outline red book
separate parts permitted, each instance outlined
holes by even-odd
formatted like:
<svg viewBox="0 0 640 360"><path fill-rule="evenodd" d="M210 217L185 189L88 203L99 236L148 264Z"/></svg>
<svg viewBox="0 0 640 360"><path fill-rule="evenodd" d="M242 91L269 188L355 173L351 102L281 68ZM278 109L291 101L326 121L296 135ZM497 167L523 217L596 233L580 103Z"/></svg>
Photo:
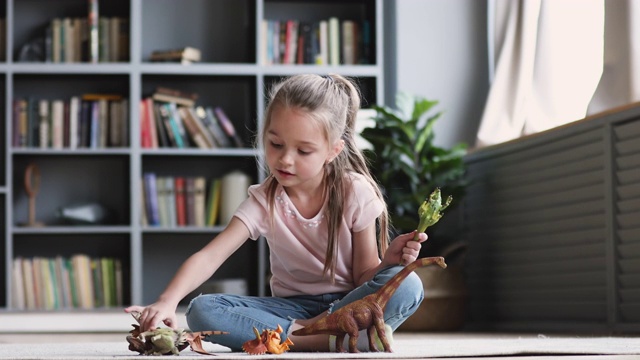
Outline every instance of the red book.
<svg viewBox="0 0 640 360"><path fill-rule="evenodd" d="M183 226L187 225L186 212L185 184L185 177L175 177L175 199L176 203L177 223L178 226Z"/></svg>
<svg viewBox="0 0 640 360"><path fill-rule="evenodd" d="M142 148L151 148L151 140L149 130L148 121L147 104L145 100L146 99L142 99L140 103L140 120L141 118L140 126L141 136L140 140L141 144L140 144Z"/></svg>

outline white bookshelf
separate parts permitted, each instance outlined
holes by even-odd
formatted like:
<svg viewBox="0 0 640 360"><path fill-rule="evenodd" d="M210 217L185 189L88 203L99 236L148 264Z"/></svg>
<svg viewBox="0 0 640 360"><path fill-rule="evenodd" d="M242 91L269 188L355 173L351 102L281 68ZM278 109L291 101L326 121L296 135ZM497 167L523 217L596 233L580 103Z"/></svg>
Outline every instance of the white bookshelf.
<svg viewBox="0 0 640 360"><path fill-rule="evenodd" d="M208 242L222 227L151 228L140 225L141 206L139 187L142 174L147 171L169 175L218 177L240 168L257 182L264 178L255 162L255 151L249 147L207 150L193 149L144 149L140 147L139 100L158 86L163 85L200 93L199 103L222 106L233 120L245 143L249 144L262 119L267 87L281 77L301 73L337 73L356 78L363 90L364 106L383 102L382 0L317 1L219 0L100 0L100 13L106 16L118 16L130 19L130 58L126 62L103 63L72 63L18 62L17 55L22 45L41 34L52 17L81 16L87 12L87 1L67 0L48 2L33 0L0 0L0 15L7 18L7 59L0 63L0 86L6 91L0 102L6 124L0 131L0 154L4 163L0 180L0 234L4 234L4 250L0 259L0 309L12 312L12 262L15 257L70 255L80 252L95 256L114 256L124 263L125 304L145 304L154 300L186 257ZM12 147L12 103L15 98L29 96L40 98L68 97L87 92L118 92L129 100L129 146L120 148L61 150ZM289 18L316 22L329 16L371 21L372 27L372 63L360 65L260 65L260 23L262 19ZM247 279L251 295L267 295L268 256L265 243L249 241L214 275L214 280L236 277ZM73 226L56 224L55 209L68 203L100 201L115 209L117 220L111 226ZM22 175L26 166L34 161L41 169L42 181L37 199L37 218L49 224L41 229L19 226L27 217L27 204ZM190 65L147 62L152 50L178 48L187 45L202 49L203 61Z"/></svg>

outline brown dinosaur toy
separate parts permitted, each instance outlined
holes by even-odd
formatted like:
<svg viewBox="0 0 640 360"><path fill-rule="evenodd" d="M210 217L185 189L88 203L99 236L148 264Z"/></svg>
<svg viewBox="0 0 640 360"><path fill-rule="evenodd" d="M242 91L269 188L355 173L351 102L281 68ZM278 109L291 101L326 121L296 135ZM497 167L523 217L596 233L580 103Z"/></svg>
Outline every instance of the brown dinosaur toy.
<svg viewBox="0 0 640 360"><path fill-rule="evenodd" d="M447 268L443 257L427 257L415 260L395 275L384 285L374 293L354 302L350 303L310 325L292 332L292 334L298 336L320 334L336 335L335 346L337 352L344 352L343 343L345 336L349 334L349 352L354 353L359 352L356 346L360 330L367 329L370 351L379 351L373 340L375 330L386 352L393 352L386 337L383 316L384 310L390 298L404 279L417 268L432 264L437 264L443 268Z"/></svg>

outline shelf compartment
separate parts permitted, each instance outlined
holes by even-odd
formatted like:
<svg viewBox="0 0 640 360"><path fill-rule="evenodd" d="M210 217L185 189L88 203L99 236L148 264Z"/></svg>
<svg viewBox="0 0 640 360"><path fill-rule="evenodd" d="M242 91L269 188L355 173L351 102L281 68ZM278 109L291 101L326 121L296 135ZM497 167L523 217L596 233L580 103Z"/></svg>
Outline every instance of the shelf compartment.
<svg viewBox="0 0 640 360"><path fill-rule="evenodd" d="M143 271L142 278L145 279L143 286L143 303L147 304L155 302L177 271L180 265L191 255L202 248L214 237L215 233L205 234L145 234L143 238ZM258 275L257 241L247 240L218 270L210 280L234 279L246 279L250 295L257 295ZM199 294L198 289L182 300L179 305L187 305L192 298Z"/></svg>
<svg viewBox="0 0 640 360"><path fill-rule="evenodd" d="M130 279L130 265L131 261L130 252L130 234L93 234L89 235L85 234L23 234L14 236L13 247L13 260L18 257L27 258L39 257L52 258L59 256L66 258L70 258L74 255L79 254L83 254L87 255L91 258L102 258L102 257L119 259L122 265L123 305L131 304Z"/></svg>
<svg viewBox="0 0 640 360"><path fill-rule="evenodd" d="M128 156L117 155L109 156L102 155L90 156L82 156L66 155L62 156L14 155L13 189L13 202L14 224L18 225L27 221L28 215L28 198L24 188L24 173L27 166L33 162L40 168L41 180L39 191L36 197L36 220L43 222L48 226L65 225L56 215L59 207L85 203L100 203L113 212L113 219L107 225L130 225L130 204L131 200L129 183L130 173L130 161Z"/></svg>
<svg viewBox="0 0 640 360"><path fill-rule="evenodd" d="M179 1L167 0L142 0L142 56L141 61L148 62L152 52L159 50L163 51L183 48L187 46L194 47L201 51L201 62L208 63L256 63L255 17L256 5L255 0L183 0Z"/></svg>
<svg viewBox="0 0 640 360"><path fill-rule="evenodd" d="M377 0L319 1L295 0L264 0L264 20L279 21L295 20L301 23L316 24L322 21L326 21L333 17L337 18L339 22L339 33L342 34L342 24L344 20L354 21L358 27L356 31L362 33L364 24L368 25L369 40L368 45L360 44L357 64L369 65L377 63L376 54L376 28L377 24L376 9ZM340 54L343 53L342 45L338 45ZM340 35L339 43L342 44L342 35ZM299 28L297 35L302 34ZM267 43L261 46L266 49ZM343 64L342 58L339 64Z"/></svg>
<svg viewBox="0 0 640 360"><path fill-rule="evenodd" d="M151 96L157 87L166 87L186 92L199 94L195 106L212 107L220 106L233 123L236 131L242 140L246 148L250 148L253 135L257 128L256 78L255 76L213 76L191 75L154 75L148 74L142 76L141 98Z"/></svg>
<svg viewBox="0 0 640 360"><path fill-rule="evenodd" d="M47 28L54 18L88 18L89 8L87 1L69 0L58 0L54 1L40 0L15 0L13 3L14 15L13 32L13 49L11 49L14 61L18 62L20 53L22 47L29 43L39 43L41 48L44 48L44 39L46 35ZM118 17L130 19L130 0L110 0L108 1L99 1L99 17Z"/></svg>

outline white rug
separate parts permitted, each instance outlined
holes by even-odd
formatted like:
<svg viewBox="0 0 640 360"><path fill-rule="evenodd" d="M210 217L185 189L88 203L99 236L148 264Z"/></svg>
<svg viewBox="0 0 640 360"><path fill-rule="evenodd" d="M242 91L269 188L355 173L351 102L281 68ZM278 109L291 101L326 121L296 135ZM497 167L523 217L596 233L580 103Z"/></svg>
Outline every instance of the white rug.
<svg viewBox="0 0 640 360"><path fill-rule="evenodd" d="M479 335L397 334L393 346L394 353L362 353L358 354L316 353L301 353L291 352L279 355L268 355L252 356L242 353L231 353L226 347L205 343L206 350L217 353L215 357L197 354L186 349L175 359L250 359L254 358L265 359L275 358L290 359L331 359L366 358L413 359L459 357L545 355L640 355L640 338L624 337L539 336L531 335L522 336L512 335L505 336L485 334ZM144 357L128 350L128 344L124 338L121 342L111 342L31 344L0 344L0 359L132 359L161 358L165 359L169 357Z"/></svg>

